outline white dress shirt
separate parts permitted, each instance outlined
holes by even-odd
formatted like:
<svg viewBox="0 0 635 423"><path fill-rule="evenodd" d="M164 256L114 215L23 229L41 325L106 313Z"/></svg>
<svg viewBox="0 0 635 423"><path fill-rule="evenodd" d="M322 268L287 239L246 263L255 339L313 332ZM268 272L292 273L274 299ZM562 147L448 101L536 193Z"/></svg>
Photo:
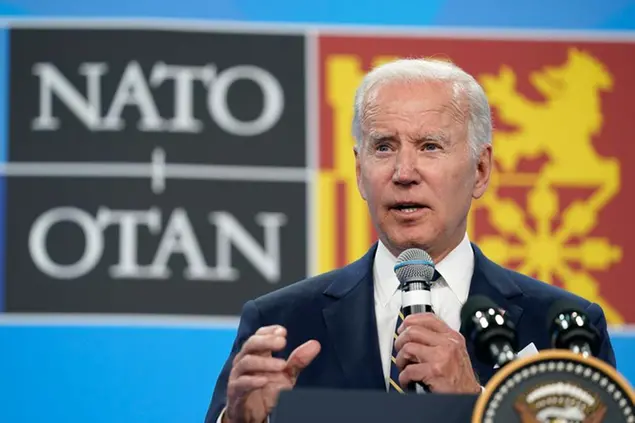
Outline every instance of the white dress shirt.
<svg viewBox="0 0 635 423"><path fill-rule="evenodd" d="M461 243L442 260L434 266L441 276L431 288L432 307L435 314L441 318L448 326L457 331L460 329L460 311L468 297L474 266L474 255L467 233ZM380 351L386 386L388 390L389 383L393 337L399 311L401 307L401 293L398 289L399 283L394 271L394 266L397 260L380 241L377 248L373 267L375 307Z"/></svg>

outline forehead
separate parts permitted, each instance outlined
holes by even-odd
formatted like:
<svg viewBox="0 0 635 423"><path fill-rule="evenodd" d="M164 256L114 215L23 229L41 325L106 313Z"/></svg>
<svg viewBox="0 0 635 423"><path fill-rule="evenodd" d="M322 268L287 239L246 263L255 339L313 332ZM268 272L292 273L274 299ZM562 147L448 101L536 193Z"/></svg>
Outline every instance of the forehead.
<svg viewBox="0 0 635 423"><path fill-rule="evenodd" d="M467 113L465 105L460 96L456 96L452 83L444 81L429 81L403 82L389 82L377 88L368 100L364 118L364 124L367 129L380 127L406 125L411 129L418 126L436 126L445 128L454 127L458 129L465 126Z"/></svg>

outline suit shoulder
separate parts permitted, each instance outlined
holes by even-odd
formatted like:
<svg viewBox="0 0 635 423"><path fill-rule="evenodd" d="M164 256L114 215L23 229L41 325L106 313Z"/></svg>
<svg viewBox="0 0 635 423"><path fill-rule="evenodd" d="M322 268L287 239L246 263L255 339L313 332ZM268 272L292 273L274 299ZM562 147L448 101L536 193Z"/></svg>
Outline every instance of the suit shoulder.
<svg viewBox="0 0 635 423"><path fill-rule="evenodd" d="M276 309L282 306L288 307L292 305L296 305L305 304L318 298L339 274L343 270L339 269L300 280L265 294L253 300L263 314L272 309Z"/></svg>
<svg viewBox="0 0 635 423"><path fill-rule="evenodd" d="M607 321L604 311L600 305L559 287L547 283L509 269L505 269L513 283L517 286L521 293L521 297L516 297L524 311L523 320L534 329L526 329L530 333L535 330L536 325L540 326L546 324L546 319L552 316L547 316L556 301L565 300L576 305L587 315L591 322L599 331L601 335L600 348L597 357L614 367L616 366L615 356L607 329ZM549 331L544 331L542 337L542 348L551 348L551 340L545 337Z"/></svg>

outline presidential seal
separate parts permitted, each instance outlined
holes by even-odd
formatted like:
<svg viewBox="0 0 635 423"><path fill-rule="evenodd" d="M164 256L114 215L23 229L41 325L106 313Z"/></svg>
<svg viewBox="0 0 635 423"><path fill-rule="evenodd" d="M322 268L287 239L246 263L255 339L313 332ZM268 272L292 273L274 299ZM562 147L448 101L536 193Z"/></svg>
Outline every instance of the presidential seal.
<svg viewBox="0 0 635 423"><path fill-rule="evenodd" d="M564 350L547 350L533 356L512 362L503 368L490 380L475 406L472 423L609 423L635 423L635 394L628 382L609 365L593 357L587 357Z"/></svg>

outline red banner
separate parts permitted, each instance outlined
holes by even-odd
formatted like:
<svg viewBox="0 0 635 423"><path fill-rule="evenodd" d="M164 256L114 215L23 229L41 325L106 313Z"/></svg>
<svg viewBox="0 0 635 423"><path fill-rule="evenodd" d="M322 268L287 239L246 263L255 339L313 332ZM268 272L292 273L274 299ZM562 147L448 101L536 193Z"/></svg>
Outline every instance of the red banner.
<svg viewBox="0 0 635 423"><path fill-rule="evenodd" d="M320 147L319 205L318 216L319 252L318 271L323 272L347 263L361 256L376 238L364 203L357 191L351 131L354 92L365 72L383 62L399 57L435 57L452 61L474 76L483 85L492 107L495 128L493 144L496 167L487 195L473 204L468 235L492 259L500 264L566 289L602 305L610 324L635 323L635 310L628 307L635 290L630 282L629 264L635 257L635 232L627 223L635 213L635 187L627 182L635 180L635 168L628 166L628 158L635 158L635 143L629 140L635 133L635 122L630 113L635 91L635 43L526 40L485 40L469 39L322 36L319 43Z"/></svg>

